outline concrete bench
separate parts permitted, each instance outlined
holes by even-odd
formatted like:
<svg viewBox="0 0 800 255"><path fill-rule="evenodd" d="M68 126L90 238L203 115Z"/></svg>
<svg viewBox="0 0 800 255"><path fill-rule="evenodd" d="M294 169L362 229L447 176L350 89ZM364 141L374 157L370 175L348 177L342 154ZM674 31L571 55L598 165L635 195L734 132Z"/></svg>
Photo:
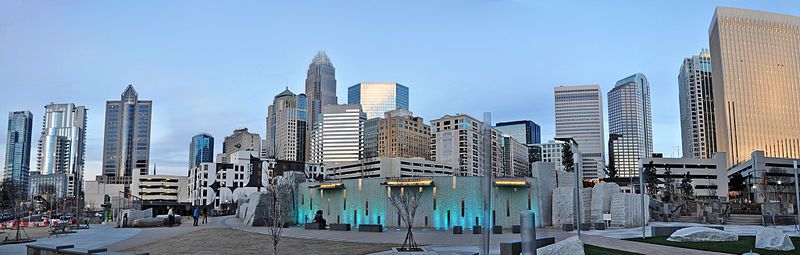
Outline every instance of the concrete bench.
<svg viewBox="0 0 800 255"><path fill-rule="evenodd" d="M690 226L651 226L651 232L653 237L654 237L670 236L671 235L678 230L683 228L692 227ZM705 227L712 228L725 231L723 226L703 226Z"/></svg>
<svg viewBox="0 0 800 255"><path fill-rule="evenodd" d="M453 234L463 234L463 227L461 226L454 226L453 229Z"/></svg>
<svg viewBox="0 0 800 255"><path fill-rule="evenodd" d="M594 223L594 229L597 230L605 230L606 228L606 223Z"/></svg>
<svg viewBox="0 0 800 255"><path fill-rule="evenodd" d="M562 224L562 230L566 232L570 232L574 230L573 224Z"/></svg>
<svg viewBox="0 0 800 255"><path fill-rule="evenodd" d="M496 225L492 227L492 234L503 234L503 230L502 226Z"/></svg>
<svg viewBox="0 0 800 255"><path fill-rule="evenodd" d="M351 231L351 226L352 225L348 224L332 223L334 224L330 224L330 228L329 229L333 231Z"/></svg>
<svg viewBox="0 0 800 255"><path fill-rule="evenodd" d="M359 232L383 232L383 226L379 224L360 224L359 227Z"/></svg>
<svg viewBox="0 0 800 255"><path fill-rule="evenodd" d="M500 247L501 255L518 255L522 253L521 246L521 241L513 241L509 242L501 242ZM537 248L544 247L555 243L554 237L549 237L547 238L541 238L537 239Z"/></svg>
<svg viewBox="0 0 800 255"><path fill-rule="evenodd" d="M481 234L482 230L481 226L473 226L472 233L475 234Z"/></svg>
<svg viewBox="0 0 800 255"><path fill-rule="evenodd" d="M586 223L583 223L579 224L579 227L581 231L589 231L590 229L591 224Z"/></svg>
<svg viewBox="0 0 800 255"><path fill-rule="evenodd" d="M521 232L521 228L520 225L512 225L512 233L517 234L519 234Z"/></svg>
<svg viewBox="0 0 800 255"><path fill-rule="evenodd" d="M325 229L318 223L306 223L304 226L305 229L312 230L318 230Z"/></svg>
<svg viewBox="0 0 800 255"><path fill-rule="evenodd" d="M33 255L50 254L58 254L59 250L69 249L74 247L74 245L63 245L41 244L28 244L30 245L26 245L27 250L27 254Z"/></svg>
<svg viewBox="0 0 800 255"><path fill-rule="evenodd" d="M69 248L67 249L59 250L59 253L62 254L84 255L87 254L94 254L102 252L106 252L108 250L105 248L96 248L92 249L82 248Z"/></svg>

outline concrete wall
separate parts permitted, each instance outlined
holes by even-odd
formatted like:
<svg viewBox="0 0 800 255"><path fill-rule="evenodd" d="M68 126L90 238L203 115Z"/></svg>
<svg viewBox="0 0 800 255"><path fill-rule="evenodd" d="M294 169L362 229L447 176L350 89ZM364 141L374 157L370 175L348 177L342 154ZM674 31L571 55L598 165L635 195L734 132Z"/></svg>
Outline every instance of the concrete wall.
<svg viewBox="0 0 800 255"><path fill-rule="evenodd" d="M84 188L85 203L89 208L89 210L102 210L101 204L102 205L104 201L104 197L106 194L112 197L118 196L120 192L124 191L124 184L109 184L99 183L96 181L86 181Z"/></svg>

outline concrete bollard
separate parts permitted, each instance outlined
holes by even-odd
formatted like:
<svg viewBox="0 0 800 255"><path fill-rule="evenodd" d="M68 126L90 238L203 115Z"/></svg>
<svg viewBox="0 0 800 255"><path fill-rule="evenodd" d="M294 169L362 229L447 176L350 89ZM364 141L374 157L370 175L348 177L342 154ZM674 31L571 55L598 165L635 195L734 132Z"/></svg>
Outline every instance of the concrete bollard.
<svg viewBox="0 0 800 255"><path fill-rule="evenodd" d="M522 255L536 255L537 244L535 224L535 213L531 210L525 210L520 212L520 231L522 247Z"/></svg>

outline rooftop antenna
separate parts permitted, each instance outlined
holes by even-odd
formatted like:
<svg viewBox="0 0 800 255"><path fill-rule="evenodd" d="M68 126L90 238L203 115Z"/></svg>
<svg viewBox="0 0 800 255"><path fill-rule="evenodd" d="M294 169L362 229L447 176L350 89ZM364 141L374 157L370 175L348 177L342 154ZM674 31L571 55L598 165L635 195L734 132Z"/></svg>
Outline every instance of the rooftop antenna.
<svg viewBox="0 0 800 255"><path fill-rule="evenodd" d="M153 175L158 175L156 174L157 168L157 163L154 163L154 168Z"/></svg>

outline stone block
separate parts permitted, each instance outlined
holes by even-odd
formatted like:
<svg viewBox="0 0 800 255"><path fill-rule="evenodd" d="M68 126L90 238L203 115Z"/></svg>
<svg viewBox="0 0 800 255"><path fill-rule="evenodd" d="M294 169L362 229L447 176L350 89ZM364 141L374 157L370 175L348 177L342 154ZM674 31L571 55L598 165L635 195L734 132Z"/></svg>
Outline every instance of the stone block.
<svg viewBox="0 0 800 255"><path fill-rule="evenodd" d="M536 243L537 241L537 248L541 248L555 243L555 238L553 237L548 237L546 238L537 238Z"/></svg>
<svg viewBox="0 0 800 255"><path fill-rule="evenodd" d="M595 230L605 230L606 228L606 223L594 223L594 225L593 226Z"/></svg>
<svg viewBox="0 0 800 255"><path fill-rule="evenodd" d="M360 224L359 227L359 232L383 232L383 225L377 224Z"/></svg>
<svg viewBox="0 0 800 255"><path fill-rule="evenodd" d="M556 177L555 166L553 162L535 162L530 165L534 179L536 191L534 194L536 195L540 210L537 213L537 220L541 220L541 226L553 226L552 217L553 204L552 199L553 195L553 191L556 187L557 179Z"/></svg>
<svg viewBox="0 0 800 255"><path fill-rule="evenodd" d="M614 194L622 192L619 186L617 183L600 182L593 187L592 190L590 213L591 217L591 222L596 223L603 222L602 215L610 213L611 207L611 201Z"/></svg>
<svg viewBox="0 0 800 255"><path fill-rule="evenodd" d="M453 230L453 234L463 234L463 230L462 226L454 226L452 230Z"/></svg>
<svg viewBox="0 0 800 255"><path fill-rule="evenodd" d="M335 223L328 226L330 226L330 230L335 231L350 231L351 229L351 225L349 224L343 224Z"/></svg>
<svg viewBox="0 0 800 255"><path fill-rule="evenodd" d="M475 234L481 234L482 230L481 226L475 225L477 226L473 226L472 233Z"/></svg>
<svg viewBox="0 0 800 255"><path fill-rule="evenodd" d="M575 255L585 255L582 241L576 236L574 236L556 243L540 248L538 248L536 253L539 255L562 255L566 254Z"/></svg>
<svg viewBox="0 0 800 255"><path fill-rule="evenodd" d="M503 233L503 229L502 226L501 226L496 225L492 227L492 234L501 234Z"/></svg>
<svg viewBox="0 0 800 255"><path fill-rule="evenodd" d="M512 233L517 234L519 234L521 231L520 225L512 225Z"/></svg>
<svg viewBox="0 0 800 255"><path fill-rule="evenodd" d="M312 230L318 230L322 229L320 224L318 223L306 223L304 226L305 229Z"/></svg>
<svg viewBox="0 0 800 255"><path fill-rule="evenodd" d="M790 251L795 249L795 248L789 236L781 230L776 228L768 228L768 227L759 230L756 235L755 248L770 250L785 251Z"/></svg>
<svg viewBox="0 0 800 255"><path fill-rule="evenodd" d="M141 228L154 227L160 227L167 226L167 220L163 218L157 217L155 218L146 218L134 220L132 224L133 227Z"/></svg>
<svg viewBox="0 0 800 255"><path fill-rule="evenodd" d="M522 250L521 249L522 247L521 242L517 241L514 241L510 242L501 242L500 245L500 254L503 255L517 255L521 254Z"/></svg>
<svg viewBox="0 0 800 255"><path fill-rule="evenodd" d="M640 194L624 193L617 193L612 196L611 208L610 208L612 217L611 226L616 227L623 227L627 228L634 227L642 227L642 206ZM644 213L644 220L645 222L649 221L649 213ZM650 198L645 195L645 205L649 205Z"/></svg>
<svg viewBox="0 0 800 255"><path fill-rule="evenodd" d="M702 227L686 227L688 228L683 228L676 231L667 239L668 241L681 242L713 242L736 241L738 240L738 236L736 234L712 228Z"/></svg>
<svg viewBox="0 0 800 255"><path fill-rule="evenodd" d="M562 230L566 232L570 232L574 230L573 224L569 223L567 224L562 224Z"/></svg>
<svg viewBox="0 0 800 255"><path fill-rule="evenodd" d="M671 235L678 230L683 228L692 227L690 226L651 226L651 235L654 237L670 236ZM706 226L706 227L720 230L724 230L724 226Z"/></svg>

